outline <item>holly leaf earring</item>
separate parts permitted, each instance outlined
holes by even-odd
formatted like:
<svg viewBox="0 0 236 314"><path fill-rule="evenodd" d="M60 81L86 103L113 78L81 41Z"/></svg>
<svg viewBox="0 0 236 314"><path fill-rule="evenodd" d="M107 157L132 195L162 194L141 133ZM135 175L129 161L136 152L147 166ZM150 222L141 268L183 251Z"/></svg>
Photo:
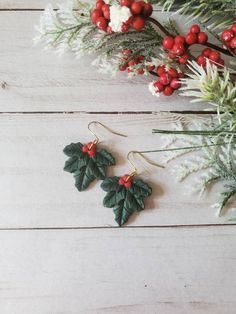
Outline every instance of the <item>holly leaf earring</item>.
<svg viewBox="0 0 236 314"><path fill-rule="evenodd" d="M103 148L98 148L99 139L95 133L91 131L90 126L93 124L98 124L114 134L125 137L125 135L115 132L111 130L101 123L97 121L93 121L88 124L88 128L91 133L95 136L95 140L87 144L77 143L72 143L66 146L63 151L69 158L65 163L64 170L70 173L74 174L76 188L80 191L84 191L95 179L101 180L105 179L106 175L106 168L109 166L115 165L115 158L108 151Z"/></svg>
<svg viewBox="0 0 236 314"><path fill-rule="evenodd" d="M102 182L101 187L107 193L103 201L103 204L105 207L112 208L115 215L115 220L120 227L127 222L131 215L135 212L139 212L145 209L145 199L152 194L152 189L147 183L142 180L135 177L137 174L137 170L133 163L129 159L131 154L138 154L151 164L158 167L163 167L155 163L149 161L143 156L141 152L132 151L128 153L127 158L133 168L132 173L119 177L115 176L107 178Z"/></svg>

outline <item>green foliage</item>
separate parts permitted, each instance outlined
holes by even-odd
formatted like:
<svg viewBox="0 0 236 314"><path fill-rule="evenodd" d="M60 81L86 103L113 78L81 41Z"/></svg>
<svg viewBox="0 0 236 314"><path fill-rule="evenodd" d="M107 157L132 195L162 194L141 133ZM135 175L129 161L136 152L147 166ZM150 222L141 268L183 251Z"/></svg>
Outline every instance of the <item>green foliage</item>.
<svg viewBox="0 0 236 314"><path fill-rule="evenodd" d="M211 29L220 28L220 29L225 28L231 24L235 23L236 17L236 0L159 0L158 4L162 5L164 10L170 11L177 11L181 14L185 14L191 18L197 18L201 24L205 24L207 23Z"/></svg>
<svg viewBox="0 0 236 314"><path fill-rule="evenodd" d="M63 151L69 158L65 164L64 170L74 174L75 181L75 185L80 192L86 189L92 181L96 180L94 179L103 180L106 176L106 167L108 166L115 165L115 160L112 155L105 150L106 149L101 149L97 151L95 157L89 157L88 154L82 152L83 143L72 143L65 147Z"/></svg>
<svg viewBox="0 0 236 314"><path fill-rule="evenodd" d="M152 190L150 186L149 186L143 181L139 179L133 179L133 183L131 188L127 189L123 186L119 185L118 180L119 182L119 177L113 177L107 178L102 182L101 187L107 193L104 199L103 203L105 207L112 208L114 212L115 216L115 220L118 224L120 226L126 223L131 215L135 212L139 212L145 208L144 199L152 194Z"/></svg>

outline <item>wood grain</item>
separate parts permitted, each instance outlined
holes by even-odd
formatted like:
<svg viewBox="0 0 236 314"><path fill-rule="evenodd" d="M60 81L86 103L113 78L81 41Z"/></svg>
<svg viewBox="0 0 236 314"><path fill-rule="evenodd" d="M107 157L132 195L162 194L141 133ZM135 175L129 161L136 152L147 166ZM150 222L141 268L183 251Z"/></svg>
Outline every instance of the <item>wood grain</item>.
<svg viewBox="0 0 236 314"><path fill-rule="evenodd" d="M191 104L189 99L178 96L166 98L164 95L158 98L152 96L148 90L148 83L154 78L145 78L141 77L131 80L127 79L126 74L119 74L117 78L112 78L108 75L98 73L96 68L91 65L92 58L88 57L78 60L69 54L60 58L52 51L43 52L43 48L39 46L34 46L32 40L36 33L34 26L38 23L41 12L17 12L14 11L10 12L0 12L0 37L2 43L0 57L0 81L6 82L6 89L0 89L0 111L5 112L16 112L29 111L34 112L43 111L82 111L91 112L106 111L110 112L119 111L148 111L171 110L201 110L207 107L205 104Z"/></svg>
<svg viewBox="0 0 236 314"><path fill-rule="evenodd" d="M116 137L95 125L94 129L101 137L102 145L112 152L117 159L117 166L110 168L109 175L121 175L132 170L125 159L129 150L141 150L160 149L163 143L159 136L151 134L152 127L173 128L170 123L160 123L160 115L122 115L50 114L10 115L6 114L0 116L0 143L1 147L0 162L1 179L0 184L0 196L2 209L0 213L0 228L75 227L116 226L113 215L112 209L103 208L102 200L105 195L98 182L85 192L78 192L74 186L74 180L71 174L62 171L66 157L62 152L64 146L72 142L89 142L92 138L86 127L89 121L97 120L118 131L128 135L128 138ZM135 157L136 163L141 176L145 180L153 187L153 195L147 202L147 209L129 221L134 226L219 224L228 222L226 217L220 218L216 217L215 212L211 205L216 202L216 196L219 191L220 185L201 198L196 194L191 193L186 183L177 183L171 174L172 164L166 170L156 168ZM154 153L148 156L151 160L163 163L162 156Z"/></svg>
<svg viewBox="0 0 236 314"><path fill-rule="evenodd" d="M68 230L59 232L55 230L41 231L0 231L1 246L0 251L0 264L1 314L14 314L18 313L31 314L80 314L130 313L141 314L159 313L170 314L208 313L221 314L235 314L236 268L235 264L236 254L234 249L236 232L235 227L203 228L157 229L148 229Z"/></svg>

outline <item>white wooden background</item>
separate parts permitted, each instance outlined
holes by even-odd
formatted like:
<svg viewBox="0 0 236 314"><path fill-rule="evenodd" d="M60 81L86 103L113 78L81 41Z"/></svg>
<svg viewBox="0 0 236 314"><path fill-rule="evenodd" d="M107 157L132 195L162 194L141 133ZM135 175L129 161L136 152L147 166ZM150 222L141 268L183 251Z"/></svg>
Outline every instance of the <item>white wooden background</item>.
<svg viewBox="0 0 236 314"><path fill-rule="evenodd" d="M219 193L219 185L203 198L190 194L185 185L177 184L166 170L158 170L139 161L138 165L143 177L154 187L153 197L147 201L147 209L136 216L124 228L116 228L112 211L102 206L103 191L97 185L83 193L76 192L71 174L62 171L65 159L62 150L65 145L74 141L89 141L90 136L86 128L89 121L98 120L120 132L126 133L129 138L117 138L101 129L97 129L103 143L118 158L118 167L109 170L111 174L121 174L128 170L124 157L129 149L151 149L160 147L161 141L158 136L151 134L151 128L159 126L160 114L153 113L161 110L184 111L199 111L205 108L204 104L190 104L188 100L180 97L154 99L147 90L147 79L141 78L129 81L122 75L115 79L99 74L89 64L89 57L79 61L68 55L60 59L51 52L43 52L31 44L35 25L47 0L0 0L0 81L7 84L0 91L0 298L0 314L72 314L84 313L187 314L191 313L224 314L235 313L236 273L235 226L224 218L217 218L211 205ZM160 161L160 156L153 155L151 159ZM172 127L167 121L161 127Z"/></svg>

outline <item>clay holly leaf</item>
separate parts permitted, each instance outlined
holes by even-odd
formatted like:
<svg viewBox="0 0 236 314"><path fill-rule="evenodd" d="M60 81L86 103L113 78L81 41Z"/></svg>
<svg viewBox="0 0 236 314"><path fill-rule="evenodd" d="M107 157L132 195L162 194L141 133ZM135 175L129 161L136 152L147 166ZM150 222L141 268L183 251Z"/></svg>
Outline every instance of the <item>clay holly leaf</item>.
<svg viewBox="0 0 236 314"><path fill-rule="evenodd" d="M120 226L126 223L131 215L135 212L139 212L145 208L144 199L152 194L152 190L150 186L146 183L140 179L133 178L128 180L123 179L130 176L126 175L120 178L115 176L113 177L107 178L102 182L101 187L107 193L103 201L103 205L109 208L113 208L115 216L115 220L118 224ZM130 185L126 183L131 182Z"/></svg>
<svg viewBox="0 0 236 314"><path fill-rule="evenodd" d="M75 185L79 191L83 191L88 187L90 183L96 179L103 180L106 176L106 170L107 166L115 165L115 160L113 156L108 152L104 149L97 150L97 145L94 143L89 143L84 145L81 143L72 143L65 147L63 151L69 158L65 163L64 170L74 174L75 181Z"/></svg>

